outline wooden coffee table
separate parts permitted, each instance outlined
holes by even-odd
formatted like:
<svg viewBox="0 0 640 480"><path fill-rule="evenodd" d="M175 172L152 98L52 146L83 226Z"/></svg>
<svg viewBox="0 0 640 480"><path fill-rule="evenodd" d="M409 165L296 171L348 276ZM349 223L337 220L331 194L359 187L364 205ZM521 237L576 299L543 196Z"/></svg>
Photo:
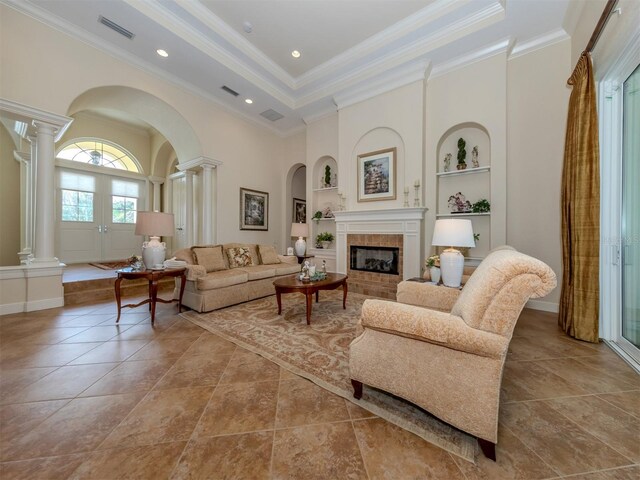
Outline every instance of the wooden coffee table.
<svg viewBox="0 0 640 480"><path fill-rule="evenodd" d="M273 282L275 288L278 306L278 315L280 315L282 310L281 299L281 294L286 293L294 293L298 292L304 294L306 298L306 320L308 325L310 325L310 321L312 309L312 297L315 292L317 303L319 300L318 292L321 290L333 290L341 286L343 289L343 309L346 309L346 301L348 290L347 282L348 276L336 273L327 273L327 278L323 280L312 282L302 282L297 275L293 275L280 278Z"/></svg>

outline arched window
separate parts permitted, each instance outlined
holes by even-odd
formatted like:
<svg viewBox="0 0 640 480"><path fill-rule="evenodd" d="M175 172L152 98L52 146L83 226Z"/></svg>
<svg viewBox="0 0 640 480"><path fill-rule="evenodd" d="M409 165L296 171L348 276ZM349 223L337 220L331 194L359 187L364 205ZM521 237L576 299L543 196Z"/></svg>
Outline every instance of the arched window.
<svg viewBox="0 0 640 480"><path fill-rule="evenodd" d="M137 160L128 152L123 148L113 143L104 140L96 139L77 139L71 141L59 151L56 158L67 160L93 165L139 173L143 172Z"/></svg>

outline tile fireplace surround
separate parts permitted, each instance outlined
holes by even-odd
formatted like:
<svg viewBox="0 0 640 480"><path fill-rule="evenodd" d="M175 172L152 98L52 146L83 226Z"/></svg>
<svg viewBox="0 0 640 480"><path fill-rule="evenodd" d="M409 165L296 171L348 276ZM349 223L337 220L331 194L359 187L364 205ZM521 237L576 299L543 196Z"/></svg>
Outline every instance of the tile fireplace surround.
<svg viewBox="0 0 640 480"><path fill-rule="evenodd" d="M421 272L424 228L423 221L426 207L360 211L344 211L334 212L336 224L336 268L338 272L350 275L349 287L351 291L389 298L395 298L396 283L404 279L420 276ZM376 246L396 246L400 248L399 259L399 275L390 275L349 270L349 245Z"/></svg>

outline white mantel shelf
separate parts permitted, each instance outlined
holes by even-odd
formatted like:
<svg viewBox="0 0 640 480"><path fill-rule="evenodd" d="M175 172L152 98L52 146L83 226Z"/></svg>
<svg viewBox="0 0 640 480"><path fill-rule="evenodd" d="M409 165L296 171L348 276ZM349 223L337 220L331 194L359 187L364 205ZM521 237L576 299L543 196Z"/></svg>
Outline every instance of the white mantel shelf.
<svg viewBox="0 0 640 480"><path fill-rule="evenodd" d="M336 266L338 273L347 273L347 234L403 234L403 273L404 279L420 276L423 243L422 238L424 233L423 222L427 207L411 207L407 208L401 208L378 210L339 211L334 212L336 224Z"/></svg>

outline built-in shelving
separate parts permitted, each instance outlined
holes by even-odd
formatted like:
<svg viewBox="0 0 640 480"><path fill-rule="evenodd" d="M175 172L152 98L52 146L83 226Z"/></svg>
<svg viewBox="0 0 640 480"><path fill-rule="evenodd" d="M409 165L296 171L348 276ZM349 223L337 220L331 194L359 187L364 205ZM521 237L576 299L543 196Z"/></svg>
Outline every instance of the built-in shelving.
<svg viewBox="0 0 640 480"><path fill-rule="evenodd" d="M461 170L457 170L445 172L440 172L436 174L438 177L451 176L462 175L475 174L485 172L490 172L490 166L483 166L479 167Z"/></svg>
<svg viewBox="0 0 640 480"><path fill-rule="evenodd" d="M477 216L490 216L490 212L484 212L482 213L457 213L437 214L436 217L439 218L462 217Z"/></svg>
<svg viewBox="0 0 640 480"><path fill-rule="evenodd" d="M311 219L315 222L320 221L335 221L335 218L331 217L332 218L327 218Z"/></svg>
<svg viewBox="0 0 640 480"><path fill-rule="evenodd" d="M337 185L336 187L326 187L313 189L313 192L333 191L337 191L338 189Z"/></svg>

